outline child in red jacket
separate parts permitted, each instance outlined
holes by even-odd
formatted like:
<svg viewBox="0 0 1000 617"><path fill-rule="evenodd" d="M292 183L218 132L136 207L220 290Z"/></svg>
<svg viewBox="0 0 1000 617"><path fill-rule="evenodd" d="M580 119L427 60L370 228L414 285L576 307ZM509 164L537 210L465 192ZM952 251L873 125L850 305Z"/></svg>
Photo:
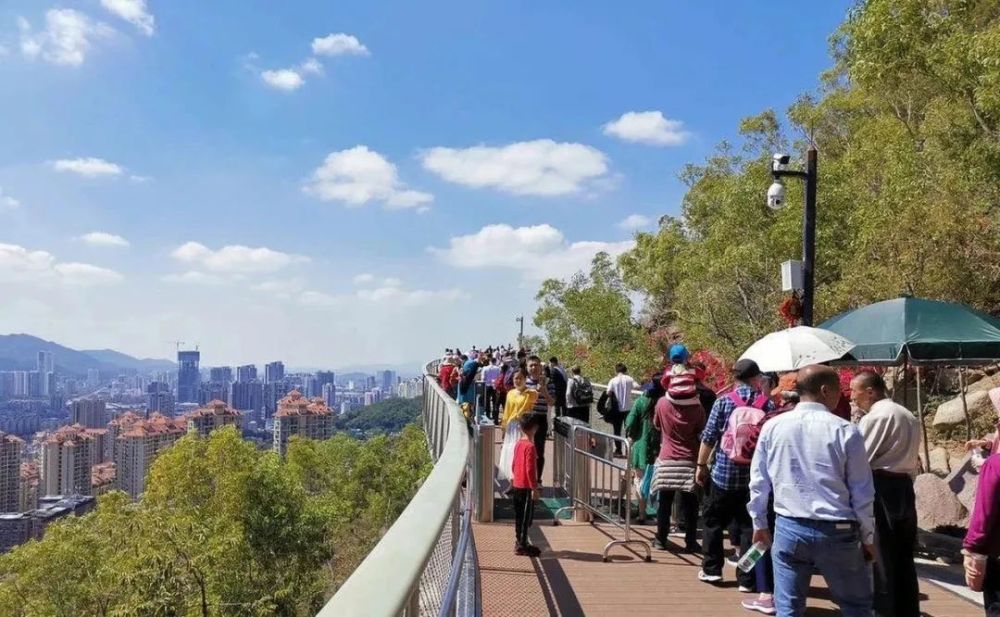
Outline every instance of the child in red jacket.
<svg viewBox="0 0 1000 617"><path fill-rule="evenodd" d="M532 524L534 509L534 502L540 495L537 473L537 452L533 440L538 424L538 417L530 413L521 416L519 420L522 436L515 446L513 459L512 488L511 492L515 513L515 551L517 555L537 556L541 553L538 548L529 544L528 532Z"/></svg>

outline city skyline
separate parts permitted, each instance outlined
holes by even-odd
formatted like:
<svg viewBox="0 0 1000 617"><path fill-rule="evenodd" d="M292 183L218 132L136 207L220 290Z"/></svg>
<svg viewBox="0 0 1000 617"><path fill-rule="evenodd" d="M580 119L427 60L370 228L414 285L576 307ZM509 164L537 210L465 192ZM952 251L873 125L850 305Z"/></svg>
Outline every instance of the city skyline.
<svg viewBox="0 0 1000 617"><path fill-rule="evenodd" d="M720 7L642 2L625 8L588 1L524 9L439 2L432 5L306 2L267 8L238 3L142 2L140 12L121 13L121 3L10 1L0 7L0 75L11 91L0 103L7 139L0 163L0 283L10 300L0 318L0 332L29 332L80 349L108 347L139 357L166 357L173 339L200 342L208 365L281 357L291 366L371 364L391 357L412 365L441 352L440 327L513 341L516 315L530 316L540 280L584 268L598 249L618 254L631 246L634 230L652 230L662 214L676 214L685 189L677 175L688 162L703 160L741 117L790 104L797 93L817 88L816 73L830 65L827 38L851 3L837 1L814 7L804 22L792 1ZM780 57L782 71L765 71L760 60Z"/></svg>

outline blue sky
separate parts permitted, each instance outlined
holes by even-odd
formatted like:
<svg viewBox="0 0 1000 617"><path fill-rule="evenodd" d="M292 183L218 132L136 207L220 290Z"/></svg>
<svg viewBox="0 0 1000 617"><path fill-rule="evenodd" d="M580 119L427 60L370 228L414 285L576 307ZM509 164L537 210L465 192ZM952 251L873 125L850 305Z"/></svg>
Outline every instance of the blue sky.
<svg viewBox="0 0 1000 617"><path fill-rule="evenodd" d="M0 287L9 298L0 314L0 332L27 332L79 348L109 347L140 356L170 356L174 339L200 343L206 365L277 360L315 366L415 362L448 346L511 340L515 314L532 315L539 280L585 267L595 250L625 251L636 226L677 211L684 189L675 176L685 163L703 160L720 140L734 137L739 119L770 107L783 111L830 64L827 39L845 15L849 2L491 2L251 2L232 0L7 0L0 5L0 118Z"/></svg>

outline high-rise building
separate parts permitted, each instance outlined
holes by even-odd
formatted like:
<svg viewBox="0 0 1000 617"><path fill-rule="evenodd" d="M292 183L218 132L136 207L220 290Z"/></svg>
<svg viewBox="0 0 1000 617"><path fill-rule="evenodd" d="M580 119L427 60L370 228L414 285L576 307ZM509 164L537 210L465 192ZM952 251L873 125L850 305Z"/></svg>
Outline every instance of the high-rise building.
<svg viewBox="0 0 1000 617"><path fill-rule="evenodd" d="M271 418L276 414L278 402L293 389L288 381L285 379L264 384L263 388L264 404L264 418Z"/></svg>
<svg viewBox="0 0 1000 617"><path fill-rule="evenodd" d="M106 409L106 404L103 400L89 399L77 399L72 402L70 406L70 424L79 424L88 428L105 428L107 424Z"/></svg>
<svg viewBox="0 0 1000 617"><path fill-rule="evenodd" d="M255 379L248 381L238 381L231 384L229 400L232 407L237 410L245 412L254 419L258 419L263 414L264 408L264 393L263 384L259 381Z"/></svg>
<svg viewBox="0 0 1000 617"><path fill-rule="evenodd" d="M396 371L386 370L380 373L381 384L379 384L381 390L385 396L390 396L394 393L397 380Z"/></svg>
<svg viewBox="0 0 1000 617"><path fill-rule="evenodd" d="M229 425L235 425L238 430L241 426L241 414L221 400L213 400L206 405L186 415L188 431L207 438L213 430Z"/></svg>
<svg viewBox="0 0 1000 617"><path fill-rule="evenodd" d="M303 379L304 391L304 395L309 398L321 396L322 390L321 384L316 376L312 375L308 375Z"/></svg>
<svg viewBox="0 0 1000 617"><path fill-rule="evenodd" d="M233 372L232 367L224 366L222 367L212 367L210 370L210 382L229 383L233 381Z"/></svg>
<svg viewBox="0 0 1000 617"><path fill-rule="evenodd" d="M279 361L274 361L265 365L265 384L268 384L284 380L285 372L285 368L283 362Z"/></svg>
<svg viewBox="0 0 1000 617"><path fill-rule="evenodd" d="M25 462L20 464L20 469L19 478L20 482L18 503L16 512L25 512L36 509L38 505L39 477L39 470L37 462Z"/></svg>
<svg viewBox="0 0 1000 617"><path fill-rule="evenodd" d="M248 382L257 379L257 369L256 365L245 365L237 367L237 382Z"/></svg>
<svg viewBox="0 0 1000 617"><path fill-rule="evenodd" d="M95 464L95 451L103 446L83 426L76 425L61 427L43 438L39 452L40 496L61 495L89 495L91 491L91 467Z"/></svg>
<svg viewBox="0 0 1000 617"><path fill-rule="evenodd" d="M288 439L293 435L298 435L305 438L316 439L327 439L332 435L334 418L331 410L321 398L309 399L295 389L279 402L277 412L274 417L273 440L273 450L283 456L286 452Z"/></svg>
<svg viewBox="0 0 1000 617"><path fill-rule="evenodd" d="M215 400L220 400L227 403L229 399L232 382L222 382L210 381L201 383L199 390L199 396L198 403L203 406Z"/></svg>
<svg viewBox="0 0 1000 617"><path fill-rule="evenodd" d="M178 351L177 356L178 361L177 384L177 403L197 403L200 382L201 380L199 367L200 361L200 351Z"/></svg>
<svg viewBox="0 0 1000 617"><path fill-rule="evenodd" d="M99 370L95 369L87 369L87 387L93 389L100 385L100 374Z"/></svg>
<svg viewBox="0 0 1000 617"><path fill-rule="evenodd" d="M173 419L157 413L151 415L147 421L132 413L127 419L124 415L117 419L119 423L115 448L116 482L118 488L129 494L133 500L138 499L145 487L146 476L153 462L160 453L187 433L187 421L183 418Z"/></svg>
<svg viewBox="0 0 1000 617"><path fill-rule="evenodd" d="M52 352L44 351L38 351L37 356L37 365L36 370L43 373L54 372L54 357Z"/></svg>
<svg viewBox="0 0 1000 617"><path fill-rule="evenodd" d="M20 490L20 461L24 443L21 439L13 435L0 433L0 512L19 512Z"/></svg>
<svg viewBox="0 0 1000 617"><path fill-rule="evenodd" d="M336 385L333 383L325 383L322 387L322 397L325 403L329 408L334 409L336 405Z"/></svg>
<svg viewBox="0 0 1000 617"><path fill-rule="evenodd" d="M161 381L155 381L148 384L147 389L147 415L157 412L170 416L173 415L175 406L174 398L169 384Z"/></svg>
<svg viewBox="0 0 1000 617"><path fill-rule="evenodd" d="M52 352L44 351L38 351L37 356L37 363L36 370L40 375L41 383L40 387L41 389L40 396L48 396L54 392L53 386L54 364L54 357Z"/></svg>

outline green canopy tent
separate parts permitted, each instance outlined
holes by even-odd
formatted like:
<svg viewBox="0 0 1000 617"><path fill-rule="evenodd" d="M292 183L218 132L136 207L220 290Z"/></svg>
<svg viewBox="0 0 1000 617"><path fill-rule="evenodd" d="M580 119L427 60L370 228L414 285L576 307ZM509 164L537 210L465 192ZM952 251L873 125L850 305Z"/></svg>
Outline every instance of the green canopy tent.
<svg viewBox="0 0 1000 617"><path fill-rule="evenodd" d="M920 366L925 365L950 365L962 367L992 363L1000 359L1000 320L962 304L909 297L899 297L845 312L819 325L854 342L855 346L841 364L917 365L917 409L924 435L925 460L928 460L926 430L924 426L920 384ZM960 367L959 374L962 399L965 408L964 373ZM967 432L972 432L966 407L965 416Z"/></svg>
<svg viewBox="0 0 1000 617"><path fill-rule="evenodd" d="M972 365L996 362L1000 357L1000 320L962 304L907 297L880 302L843 313L818 326L836 333L856 343L851 355L858 363L899 365L907 363L918 364Z"/></svg>

